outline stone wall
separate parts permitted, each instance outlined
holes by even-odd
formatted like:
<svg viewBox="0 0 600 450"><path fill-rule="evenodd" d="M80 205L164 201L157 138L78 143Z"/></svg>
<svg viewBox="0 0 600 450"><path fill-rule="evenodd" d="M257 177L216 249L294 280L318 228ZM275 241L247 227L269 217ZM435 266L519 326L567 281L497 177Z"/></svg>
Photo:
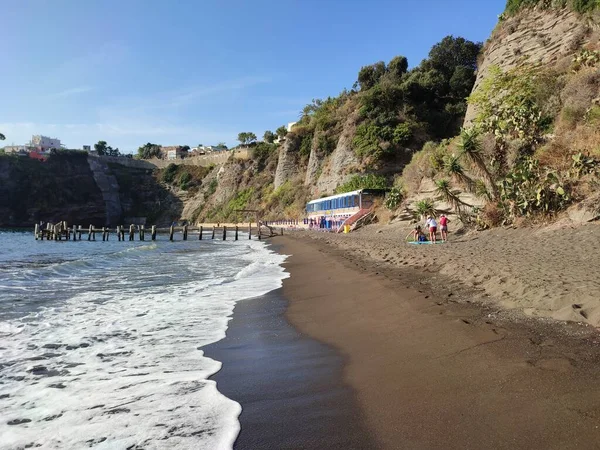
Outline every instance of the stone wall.
<svg viewBox="0 0 600 450"><path fill-rule="evenodd" d="M147 162L158 168L165 168L172 163L178 165L191 165L207 167L211 165L223 165L233 154L235 158L244 159L249 159L249 148L243 148L243 149L228 151L205 155L191 156L183 159L169 160L154 158L147 160Z"/></svg>

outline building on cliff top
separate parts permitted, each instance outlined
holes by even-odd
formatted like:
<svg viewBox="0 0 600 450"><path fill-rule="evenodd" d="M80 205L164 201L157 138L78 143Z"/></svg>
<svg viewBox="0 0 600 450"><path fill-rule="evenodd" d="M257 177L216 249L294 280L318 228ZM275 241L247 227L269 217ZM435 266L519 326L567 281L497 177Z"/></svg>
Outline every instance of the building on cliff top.
<svg viewBox="0 0 600 450"><path fill-rule="evenodd" d="M163 159L172 160L178 159L182 159L188 156L188 152L187 147L181 146L161 146L161 152Z"/></svg>

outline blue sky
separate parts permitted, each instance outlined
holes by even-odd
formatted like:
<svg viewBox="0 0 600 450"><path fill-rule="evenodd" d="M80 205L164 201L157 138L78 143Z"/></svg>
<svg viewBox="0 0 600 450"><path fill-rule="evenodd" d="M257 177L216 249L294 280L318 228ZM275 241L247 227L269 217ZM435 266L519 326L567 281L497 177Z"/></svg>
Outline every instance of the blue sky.
<svg viewBox="0 0 600 450"><path fill-rule="evenodd" d="M223 141L232 146L239 131L252 131L261 137L264 131L297 119L299 112L311 99L337 95L342 89L351 87L361 66L398 55L406 55L411 66L419 64L433 45L448 34L485 42L504 7L505 0L373 0L369 1L347 0L176 0L2 0L0 55L0 131L8 137L4 144L24 144L34 133L58 137L71 149L102 140L128 153L147 142L169 145L208 145Z"/></svg>

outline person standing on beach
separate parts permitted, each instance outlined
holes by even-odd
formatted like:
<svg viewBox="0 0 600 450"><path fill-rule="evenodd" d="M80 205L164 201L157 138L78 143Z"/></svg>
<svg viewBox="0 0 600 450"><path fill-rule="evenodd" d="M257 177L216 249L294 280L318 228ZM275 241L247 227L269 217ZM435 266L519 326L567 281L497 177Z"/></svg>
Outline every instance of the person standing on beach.
<svg viewBox="0 0 600 450"><path fill-rule="evenodd" d="M445 214L441 214L439 222L440 222L440 229L442 240L443 242L447 242L448 230L448 223L450 222L448 218L447 218Z"/></svg>
<svg viewBox="0 0 600 450"><path fill-rule="evenodd" d="M428 216L426 224L426 226L428 229L431 242L435 244L436 243L437 227L437 223L433 217L432 216Z"/></svg>

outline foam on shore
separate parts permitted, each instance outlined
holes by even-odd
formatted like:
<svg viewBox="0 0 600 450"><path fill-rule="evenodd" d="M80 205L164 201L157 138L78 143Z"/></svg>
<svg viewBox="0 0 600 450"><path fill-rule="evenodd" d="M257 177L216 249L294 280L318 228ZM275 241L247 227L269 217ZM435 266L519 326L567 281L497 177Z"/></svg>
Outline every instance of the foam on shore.
<svg viewBox="0 0 600 450"><path fill-rule="evenodd" d="M109 254L97 260L77 260L44 267L38 275L40 291L65 288L64 298L34 309L30 314L0 322L3 363L0 367L0 448L12 449L31 445L43 448L129 448L231 448L239 431L240 405L220 394L215 383L206 379L221 368L221 363L203 356L201 346L223 339L236 301L256 297L279 287L287 275L280 265L285 258L268 250L264 244L251 241L246 243L206 242L199 253L197 243L187 243L183 249L161 251L151 244ZM12 295L28 283L23 272L11 285Z"/></svg>

